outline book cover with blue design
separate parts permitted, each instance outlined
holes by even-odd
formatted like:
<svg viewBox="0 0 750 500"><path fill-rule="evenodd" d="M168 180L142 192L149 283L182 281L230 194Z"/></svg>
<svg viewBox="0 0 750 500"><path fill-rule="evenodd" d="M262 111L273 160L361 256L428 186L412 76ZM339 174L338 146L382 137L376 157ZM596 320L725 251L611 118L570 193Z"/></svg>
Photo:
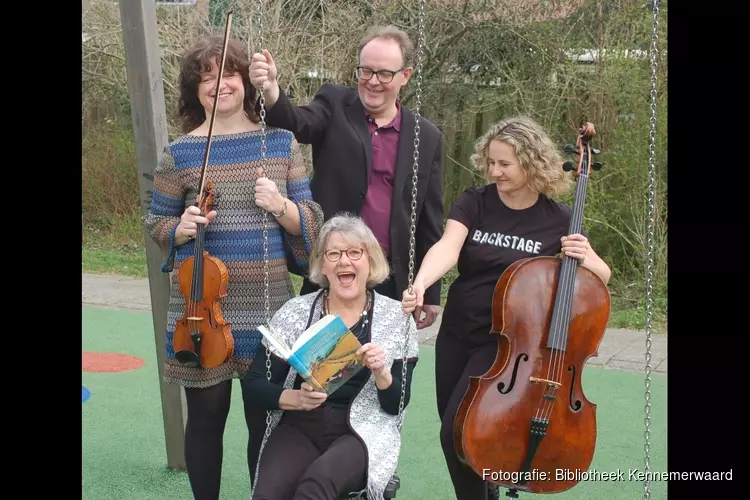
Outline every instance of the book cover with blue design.
<svg viewBox="0 0 750 500"><path fill-rule="evenodd" d="M273 351L288 362L302 378L319 391L332 394L363 368L362 357L355 352L362 346L360 342L339 316L329 314L310 326L295 342L291 347L285 345L281 336L272 332L264 325L259 326L259 330L268 341Z"/></svg>

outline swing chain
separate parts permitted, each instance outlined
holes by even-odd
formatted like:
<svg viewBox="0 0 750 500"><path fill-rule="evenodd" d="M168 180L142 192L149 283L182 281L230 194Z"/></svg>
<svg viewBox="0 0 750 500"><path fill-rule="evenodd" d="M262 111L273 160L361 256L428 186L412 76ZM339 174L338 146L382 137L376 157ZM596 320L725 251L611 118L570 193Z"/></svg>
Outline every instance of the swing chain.
<svg viewBox="0 0 750 500"><path fill-rule="evenodd" d="M416 96L414 137L414 142L412 186L411 213L408 286L411 293L414 276L415 241L417 196L420 124L422 92L424 44L424 12L425 0L419 0L418 40L417 49L416 79L417 83ZM402 350L402 364L401 393L398 414L398 428L400 433L403 424L407 367L407 350L409 342L409 319L407 315L406 334Z"/></svg>
<svg viewBox="0 0 750 500"><path fill-rule="evenodd" d="M264 210L263 240L264 262L264 281L265 319L267 323L270 322L269 269L269 257L268 212ZM261 158L263 175L268 176L267 161L266 128L265 118L266 114L265 106L264 84L262 84L259 93L260 113L261 139ZM264 47L262 17L263 17L263 0L258 0L258 36L261 49L265 48ZM270 379L270 361L267 361L268 375Z"/></svg>
<svg viewBox="0 0 750 500"><path fill-rule="evenodd" d="M656 125L657 79L658 24L659 0L653 0L653 12L651 54L651 101L649 161L649 190L647 244L646 293L646 354L645 429L645 441L644 450L645 454L644 473L644 500L650 500L650 483L649 479L650 465L650 450L651 374L651 335L652 305L653 249L655 209L655 159Z"/></svg>
<svg viewBox="0 0 750 500"><path fill-rule="evenodd" d="M264 288L265 324L270 326L271 317L270 312L270 291L269 268L269 241L268 224L269 216L267 211L263 211L263 220ZM261 139L261 159L263 175L268 175L267 162L266 129L265 116L266 116L264 91L265 89L265 84L261 84L259 92ZM258 32L259 46L261 50L265 48L263 33L263 20L264 0L258 0ZM271 354L270 349L267 345L265 363L267 380L271 382ZM269 409L266 413L266 423L264 435L264 442L269 438L272 418L272 413ZM259 462L256 467L255 476L255 480L252 488L254 490L258 480Z"/></svg>

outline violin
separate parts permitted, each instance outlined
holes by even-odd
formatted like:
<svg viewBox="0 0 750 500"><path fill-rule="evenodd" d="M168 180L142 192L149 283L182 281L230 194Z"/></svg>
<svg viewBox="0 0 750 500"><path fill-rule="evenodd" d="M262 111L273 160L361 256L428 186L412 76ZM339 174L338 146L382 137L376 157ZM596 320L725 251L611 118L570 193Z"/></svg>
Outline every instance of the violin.
<svg viewBox="0 0 750 500"><path fill-rule="evenodd" d="M454 425L454 443L459 459L488 481L508 489L507 497L518 498L518 490L533 493L558 493L574 487L592 462L597 438L596 405L588 400L582 391L581 376L586 360L596 355L610 316L611 297L606 284L597 274L581 266L577 259L561 254L555 257L545 256L520 259L507 268L498 280L493 294L491 334L499 334L498 350L494 364L484 375L472 378L458 410ZM577 185L568 234L580 234L592 153L600 153L589 144L596 131L590 122L581 127L576 147L566 146L566 153L579 155L577 169L569 160L561 167L567 171L575 170ZM592 169L599 170L603 164L595 162Z"/></svg>
<svg viewBox="0 0 750 500"><path fill-rule="evenodd" d="M226 265L218 258L209 254L205 249L205 224L197 224L197 234L194 241L194 254L183 261L178 271L179 290L185 301L184 315L177 321L173 338L175 357L181 364L193 368L213 368L219 366L234 354L234 341L230 326L222 317L221 300L227 295L228 279L228 271ZM200 215L205 217L212 209L216 192L213 182L206 178L206 173L221 82L224 71L226 53L232 16L231 10L227 16L226 26L220 66L204 156L196 205L200 210Z"/></svg>

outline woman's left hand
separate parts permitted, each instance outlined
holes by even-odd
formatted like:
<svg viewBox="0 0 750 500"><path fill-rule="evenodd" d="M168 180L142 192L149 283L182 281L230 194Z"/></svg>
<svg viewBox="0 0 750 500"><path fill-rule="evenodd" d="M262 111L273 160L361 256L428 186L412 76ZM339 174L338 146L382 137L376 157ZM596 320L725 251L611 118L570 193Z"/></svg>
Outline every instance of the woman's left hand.
<svg viewBox="0 0 750 500"><path fill-rule="evenodd" d="M284 199L281 195L275 182L262 174L262 169L258 168L258 176L255 187L255 200L256 205L265 210L276 214L281 213L283 209Z"/></svg>
<svg viewBox="0 0 750 500"><path fill-rule="evenodd" d="M364 366L370 369L373 374L378 374L385 370L386 366L386 361L385 354L382 348L376 344L372 343L366 343L355 353L362 356Z"/></svg>
<svg viewBox="0 0 750 500"><path fill-rule="evenodd" d="M586 237L580 234L575 234L567 236L563 236L561 240L562 242L562 250L565 255L578 260L582 265L589 252L591 247Z"/></svg>

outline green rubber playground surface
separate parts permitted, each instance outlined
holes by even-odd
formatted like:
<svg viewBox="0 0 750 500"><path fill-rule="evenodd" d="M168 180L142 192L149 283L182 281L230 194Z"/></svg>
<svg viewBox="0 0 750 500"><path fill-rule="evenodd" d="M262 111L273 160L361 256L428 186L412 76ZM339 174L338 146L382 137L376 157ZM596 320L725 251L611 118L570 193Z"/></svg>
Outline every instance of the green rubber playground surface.
<svg viewBox="0 0 750 500"><path fill-rule="evenodd" d="M186 472L167 469L164 432L151 312L143 313L83 307L82 349L84 353L82 419L82 498L88 500L171 500L192 498ZM643 498L643 480L629 474L642 472L644 465L644 375L587 367L582 377L587 398L598 405L598 442L591 470L609 475L622 471L623 478L602 480L598 477L581 482L571 490L551 496L561 500L610 500ZM424 347L416 370L412 399L405 421L399 471L402 482L397 498L403 500L450 500L455 498L439 444L439 423L436 413L434 389L434 350ZM222 499L243 500L250 498L250 487L246 461L247 431L243 419L239 385L236 381L233 393L233 403L225 431ZM666 472L666 376L652 374L651 431L651 472ZM666 481L651 481L651 500L667 499ZM521 493L519 499L540 497Z"/></svg>

